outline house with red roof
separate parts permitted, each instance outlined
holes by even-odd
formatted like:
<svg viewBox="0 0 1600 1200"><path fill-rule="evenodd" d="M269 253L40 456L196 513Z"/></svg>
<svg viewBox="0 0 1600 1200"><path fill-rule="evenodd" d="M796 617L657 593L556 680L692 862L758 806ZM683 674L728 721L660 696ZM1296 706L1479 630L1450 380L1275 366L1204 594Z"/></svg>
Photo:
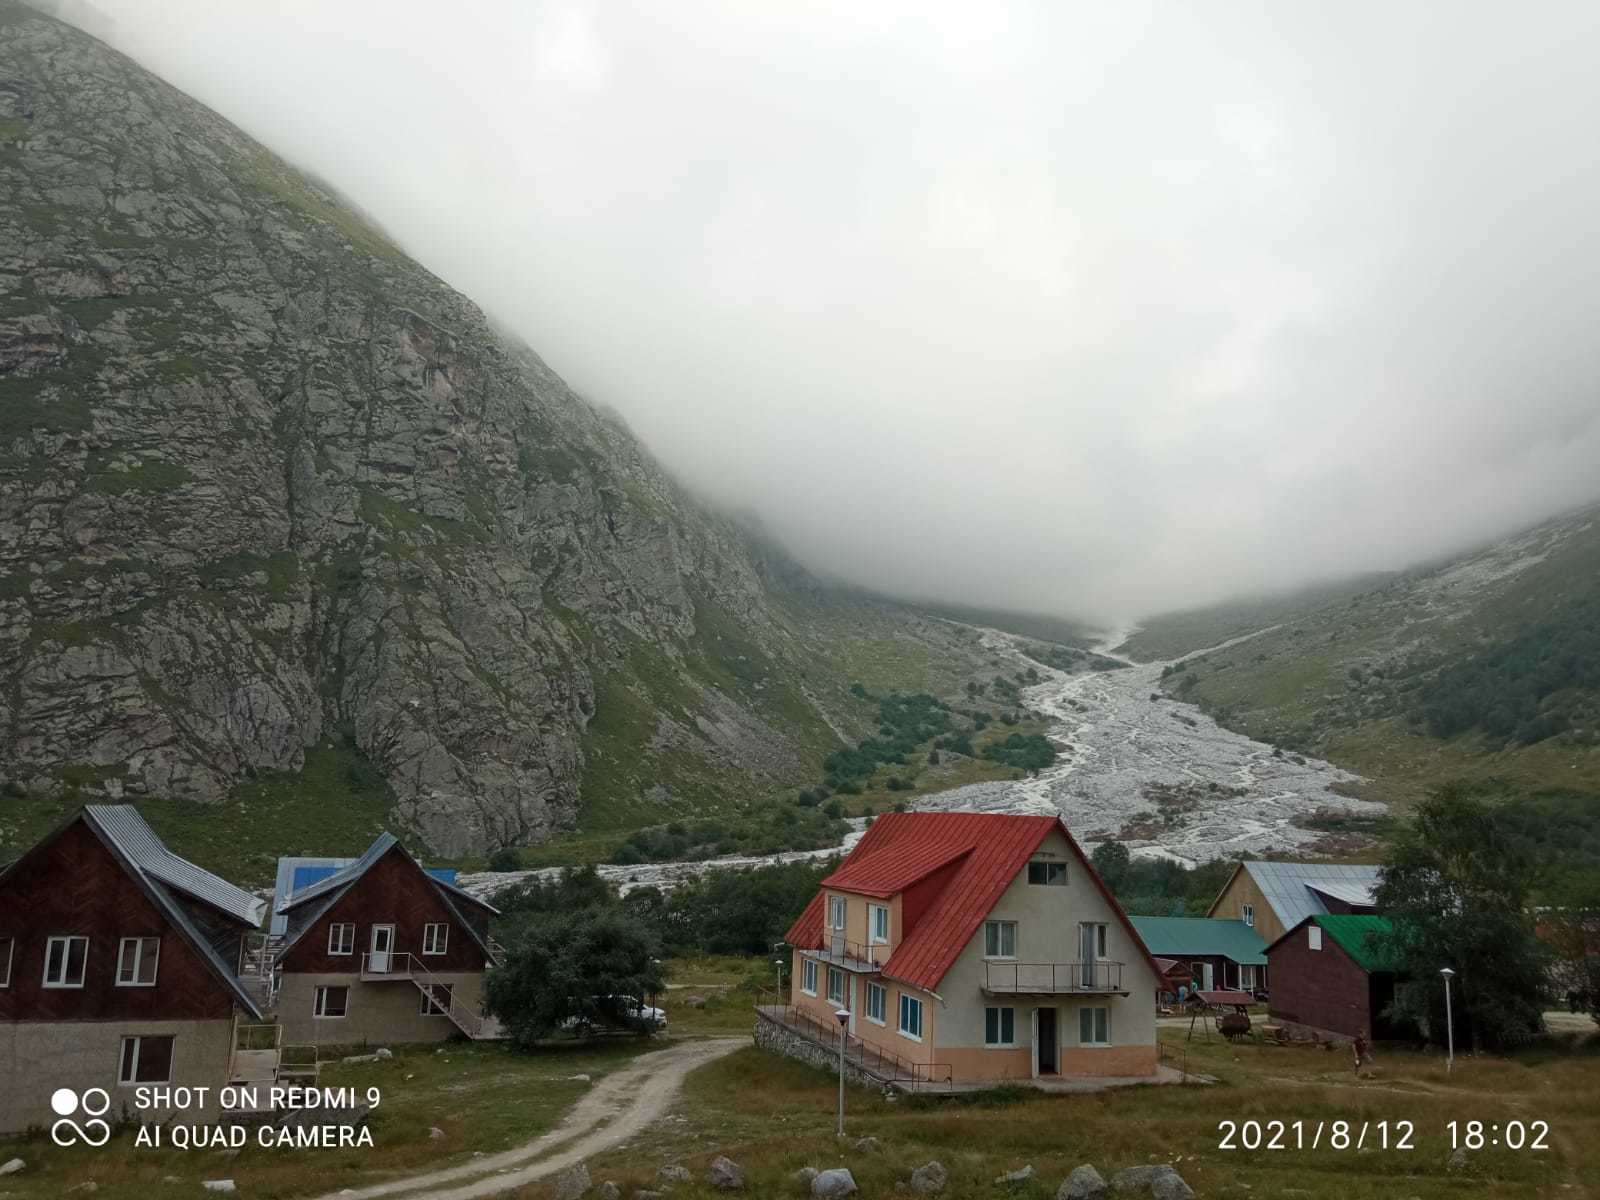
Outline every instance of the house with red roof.
<svg viewBox="0 0 1600 1200"><path fill-rule="evenodd" d="M1158 1067L1154 1005L1162 974L1123 910L1058 817L973 813L892 813L879 817L836 871L832 873L786 935L792 949L791 1012L820 1031L836 1028L836 1012L847 1012L847 1036L872 1061L891 1065L886 1074L914 1079L974 1081L1080 1076L1129 1077L1155 1075Z"/></svg>

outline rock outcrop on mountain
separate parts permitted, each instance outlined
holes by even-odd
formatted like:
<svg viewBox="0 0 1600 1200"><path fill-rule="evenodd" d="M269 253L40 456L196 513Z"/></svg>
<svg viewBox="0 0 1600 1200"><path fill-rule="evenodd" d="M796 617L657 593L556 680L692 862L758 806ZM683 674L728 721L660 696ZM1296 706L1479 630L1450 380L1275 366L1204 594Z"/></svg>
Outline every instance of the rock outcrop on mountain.
<svg viewBox="0 0 1600 1200"><path fill-rule="evenodd" d="M0 729L0 806L68 795L224 801L245 778L300 768L309 749L342 738L378 767L393 789L395 818L445 854L537 841L572 821L581 803L689 806L698 787L724 794L802 780L839 731L851 732L844 659L867 643L891 659L927 664L972 653L945 625L866 600L833 595L729 522L703 511L657 468L620 422L577 398L533 352L497 331L474 305L408 258L348 206L218 116L88 35L9 0L0 0Z"/></svg>

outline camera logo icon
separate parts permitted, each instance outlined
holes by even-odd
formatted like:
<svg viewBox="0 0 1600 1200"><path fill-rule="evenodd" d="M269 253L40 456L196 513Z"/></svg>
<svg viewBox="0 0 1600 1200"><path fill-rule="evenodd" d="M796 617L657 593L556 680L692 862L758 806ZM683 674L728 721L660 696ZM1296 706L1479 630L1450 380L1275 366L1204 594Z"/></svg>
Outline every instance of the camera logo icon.
<svg viewBox="0 0 1600 1200"><path fill-rule="evenodd" d="M51 1106L58 1118L51 1127L51 1137L57 1146L68 1147L80 1142L93 1147L103 1147L109 1140L111 1132L108 1123L101 1118L110 1110L110 1096L103 1088L89 1088L80 1095L72 1089L63 1087L56 1090L51 1096ZM73 1118L80 1108L88 1119L81 1125Z"/></svg>

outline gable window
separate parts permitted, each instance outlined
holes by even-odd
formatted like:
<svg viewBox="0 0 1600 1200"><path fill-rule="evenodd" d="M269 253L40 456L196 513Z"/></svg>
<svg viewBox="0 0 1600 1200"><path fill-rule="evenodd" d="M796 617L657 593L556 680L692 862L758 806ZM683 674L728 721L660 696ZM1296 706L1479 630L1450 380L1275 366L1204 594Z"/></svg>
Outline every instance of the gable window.
<svg viewBox="0 0 1600 1200"><path fill-rule="evenodd" d="M116 987L150 987L155 985L159 953L160 939L155 937L122 938L120 943Z"/></svg>
<svg viewBox="0 0 1600 1200"><path fill-rule="evenodd" d="M1308 949L1319 952L1322 948L1322 929L1317 925L1313 924L1308 926Z"/></svg>
<svg viewBox="0 0 1600 1200"><path fill-rule="evenodd" d="M847 902L844 897L830 896L829 901L830 927L835 930L842 930L846 927L847 911Z"/></svg>
<svg viewBox="0 0 1600 1200"><path fill-rule="evenodd" d="M1252 904L1243 904L1241 907L1241 918L1244 924L1253 928L1254 924L1254 908Z"/></svg>
<svg viewBox="0 0 1600 1200"><path fill-rule="evenodd" d="M88 944L88 938L83 936L55 936L48 939L46 952L44 973L42 986L46 988L82 988L84 984Z"/></svg>
<svg viewBox="0 0 1600 1200"><path fill-rule="evenodd" d="M1015 1009L1011 1007L986 1007L985 1012L985 1045L993 1047L1007 1047L1015 1045Z"/></svg>
<svg viewBox="0 0 1600 1200"><path fill-rule="evenodd" d="M827 972L827 997L829 1001L838 1004L843 1004L845 993L845 980L843 971L830 966Z"/></svg>
<svg viewBox="0 0 1600 1200"><path fill-rule="evenodd" d="M10 937L0 937L0 988L9 987L15 940Z"/></svg>
<svg viewBox="0 0 1600 1200"><path fill-rule="evenodd" d="M345 956L353 954L356 926L352 923L334 923L329 926L328 954L335 956Z"/></svg>
<svg viewBox="0 0 1600 1200"><path fill-rule="evenodd" d="M119 1075L119 1083L124 1085L141 1084L158 1084L170 1082L172 1057L175 1037L169 1036L131 1036L122 1039Z"/></svg>
<svg viewBox="0 0 1600 1200"><path fill-rule="evenodd" d="M905 993L901 993L899 1007L899 1021L898 1032L903 1036L920 1041L922 1037L923 1023L923 1006L920 1000Z"/></svg>
<svg viewBox="0 0 1600 1200"><path fill-rule="evenodd" d="M889 939L889 908L881 905L869 905L868 909L869 917L869 938L874 943L887 943Z"/></svg>
<svg viewBox="0 0 1600 1200"><path fill-rule="evenodd" d="M427 955L441 955L446 952L449 927L447 923L427 923L424 928L423 947L422 954Z"/></svg>
<svg viewBox="0 0 1600 1200"><path fill-rule="evenodd" d="M452 1000L453 984L435 984L419 991L420 998L419 1015L447 1015Z"/></svg>
<svg viewBox="0 0 1600 1200"><path fill-rule="evenodd" d="M985 921L985 958L1014 958L1016 954L1016 942L1017 924L1012 921Z"/></svg>
<svg viewBox="0 0 1600 1200"><path fill-rule="evenodd" d="M866 989L866 1013L867 1019L879 1025L886 1025L887 989L882 985L868 982Z"/></svg>
<svg viewBox="0 0 1600 1200"><path fill-rule="evenodd" d="M802 992L814 997L818 995L818 968L815 960L807 958L802 960Z"/></svg>
<svg viewBox="0 0 1600 1200"><path fill-rule="evenodd" d="M1041 885L1064 886L1067 881L1067 867L1065 863L1051 862L1029 862L1028 867L1028 884L1033 885Z"/></svg>
<svg viewBox="0 0 1600 1200"><path fill-rule="evenodd" d="M347 1015L349 987L344 985L334 986L330 985L315 987L313 1016L319 1018L343 1018Z"/></svg>
<svg viewBox="0 0 1600 1200"><path fill-rule="evenodd" d="M1084 1007L1079 1010L1079 1044L1084 1045L1109 1045L1109 1009L1105 1007Z"/></svg>

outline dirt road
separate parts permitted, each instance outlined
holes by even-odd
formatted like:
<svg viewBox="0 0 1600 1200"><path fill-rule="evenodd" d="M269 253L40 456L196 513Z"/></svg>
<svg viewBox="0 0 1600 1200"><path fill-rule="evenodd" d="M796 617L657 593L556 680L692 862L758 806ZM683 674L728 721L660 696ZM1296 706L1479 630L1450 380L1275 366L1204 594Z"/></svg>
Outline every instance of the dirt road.
<svg viewBox="0 0 1600 1200"><path fill-rule="evenodd" d="M449 1168L365 1187L327 1193L314 1200L371 1200L378 1197L402 1196L407 1200L465 1200L498 1194L559 1173L589 1157L627 1141L664 1116L687 1073L750 1043L748 1036L693 1041L643 1055L626 1068L603 1078L572 1110L557 1128L519 1147Z"/></svg>

